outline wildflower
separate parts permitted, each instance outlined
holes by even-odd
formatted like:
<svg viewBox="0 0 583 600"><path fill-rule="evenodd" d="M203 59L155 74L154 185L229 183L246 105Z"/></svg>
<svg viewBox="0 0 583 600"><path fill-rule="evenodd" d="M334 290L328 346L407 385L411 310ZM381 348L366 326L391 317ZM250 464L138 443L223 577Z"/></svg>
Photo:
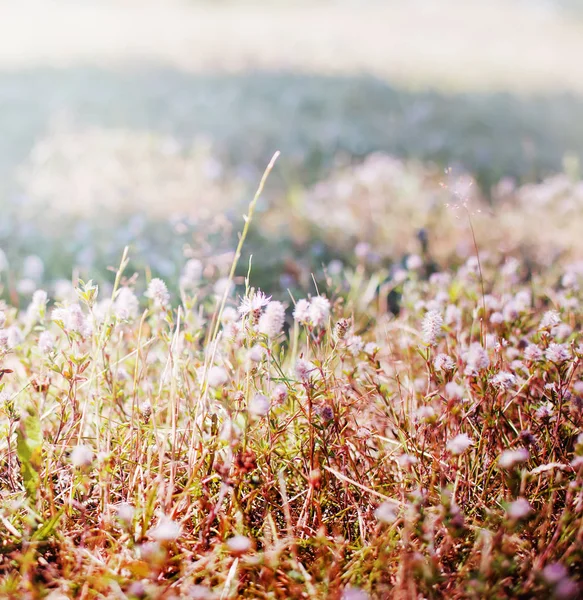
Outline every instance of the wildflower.
<svg viewBox="0 0 583 600"><path fill-rule="evenodd" d="M369 600L369 595L365 591L355 587L349 586L344 589L342 595L341 600Z"/></svg>
<svg viewBox="0 0 583 600"><path fill-rule="evenodd" d="M270 402L268 398L264 395L258 392L253 398L249 404L248 409L250 414L257 417L264 417L269 413L270 409Z"/></svg>
<svg viewBox="0 0 583 600"><path fill-rule="evenodd" d="M38 256L34 255L30 255L25 258L22 269L23 277L27 279L30 279L36 282L40 281L42 279L45 269L43 260Z"/></svg>
<svg viewBox="0 0 583 600"><path fill-rule="evenodd" d="M311 362L301 358L296 361L295 369L296 375L300 381L304 382L308 382L312 379L314 371L316 370L316 366Z"/></svg>
<svg viewBox="0 0 583 600"><path fill-rule="evenodd" d="M507 469L511 469L515 466L529 460L529 452L524 448L520 448L515 450L505 450L500 456L498 460L498 465L502 468Z"/></svg>
<svg viewBox="0 0 583 600"><path fill-rule="evenodd" d="M460 455L473 445L474 443L467 434L463 433L459 434L447 443L446 448L454 455Z"/></svg>
<svg viewBox="0 0 583 600"><path fill-rule="evenodd" d="M465 375L477 375L482 370L488 368L490 361L487 352L477 341L471 344L466 356L466 364Z"/></svg>
<svg viewBox="0 0 583 600"><path fill-rule="evenodd" d="M310 319L310 301L306 299L301 299L296 303L293 315L295 321L301 324L307 324Z"/></svg>
<svg viewBox="0 0 583 600"><path fill-rule="evenodd" d="M275 338L282 332L285 321L285 309L282 303L278 301L272 301L268 303L265 311L261 316L259 322L259 331L270 338Z"/></svg>
<svg viewBox="0 0 583 600"><path fill-rule="evenodd" d="M162 308L166 308L169 304L170 300L170 295L164 281L159 278L154 278L149 283L147 291L145 295L153 301L155 306Z"/></svg>
<svg viewBox="0 0 583 600"><path fill-rule="evenodd" d="M354 252L356 257L360 260L366 260L371 251L371 245L366 242L360 242L356 244Z"/></svg>
<svg viewBox="0 0 583 600"><path fill-rule="evenodd" d="M23 333L19 327L15 325L13 325L2 331L2 339L0 342L0 346L4 346L8 349L11 350L23 343L24 339Z"/></svg>
<svg viewBox="0 0 583 600"><path fill-rule="evenodd" d="M325 325L328 320L330 312L330 304L329 300L322 296L316 296L311 300L309 308L309 321L313 327L321 327Z"/></svg>
<svg viewBox="0 0 583 600"><path fill-rule="evenodd" d="M556 586L554 590L555 597L559 600L570 600L575 599L580 596L580 585L571 579L567 577L561 580Z"/></svg>
<svg viewBox="0 0 583 600"><path fill-rule="evenodd" d="M228 375L225 369L221 367L217 366L213 366L208 370L207 375L207 381L210 388L216 388L222 386L226 384L228 380Z"/></svg>
<svg viewBox="0 0 583 600"><path fill-rule="evenodd" d="M404 453L397 457L397 462L401 467L406 468L414 465L418 462L417 458L413 455Z"/></svg>
<svg viewBox="0 0 583 600"><path fill-rule="evenodd" d="M238 310L243 317L251 314L255 317L258 318L263 308L269 304L271 297L266 296L261 290L256 290L251 296L247 296L242 300Z"/></svg>
<svg viewBox="0 0 583 600"><path fill-rule="evenodd" d="M282 404L287 398L288 394L288 390L285 384L279 383L281 384L276 385L272 393L272 402L275 404Z"/></svg>
<svg viewBox="0 0 583 600"><path fill-rule="evenodd" d="M417 420L427 422L431 421L435 416L435 411L433 407L429 406L420 406L415 412L415 416Z"/></svg>
<svg viewBox="0 0 583 600"><path fill-rule="evenodd" d="M355 357L359 355L364 348L364 344L361 337L356 335L350 335L346 340L346 346L349 352Z"/></svg>
<svg viewBox="0 0 583 600"><path fill-rule="evenodd" d="M54 337L51 332L45 330L40 334L38 343L38 347L42 354L48 354L52 351L54 347L55 341Z"/></svg>
<svg viewBox="0 0 583 600"><path fill-rule="evenodd" d="M44 317L46 305L48 298L46 291L42 290L36 290L33 294L31 302L27 308L26 319L30 326L31 326L38 320Z"/></svg>
<svg viewBox="0 0 583 600"><path fill-rule="evenodd" d="M138 299L132 290L127 287L123 287L118 290L113 306L114 315L120 320L128 320L136 318L138 313L139 305Z"/></svg>
<svg viewBox="0 0 583 600"><path fill-rule="evenodd" d="M390 524L394 523L398 516L398 503L390 501L385 501L376 508L375 512L375 516L380 523Z"/></svg>
<svg viewBox="0 0 583 600"><path fill-rule="evenodd" d="M426 345L431 346L435 346L443 325L443 318L436 310L431 310L426 313L422 325L423 340Z"/></svg>
<svg viewBox="0 0 583 600"><path fill-rule="evenodd" d="M116 511L116 516L125 526L130 526L134 518L135 514L135 507L128 503L123 502L118 505Z"/></svg>
<svg viewBox="0 0 583 600"><path fill-rule="evenodd" d="M238 311L234 308L229 306L224 308L221 317L221 322L224 324L232 323L236 321L238 317Z"/></svg>
<svg viewBox="0 0 583 600"><path fill-rule="evenodd" d="M251 362L259 363L263 360L265 353L265 349L259 344L255 344L249 351L247 356Z"/></svg>
<svg viewBox="0 0 583 600"><path fill-rule="evenodd" d="M561 323L560 316L556 310L550 310L545 312L540 322L539 329L550 329L556 326Z"/></svg>
<svg viewBox="0 0 583 600"><path fill-rule="evenodd" d="M181 535L181 529L180 525L168 517L162 516L155 528L151 529L148 533L152 539L158 542L173 542Z"/></svg>
<svg viewBox="0 0 583 600"><path fill-rule="evenodd" d="M464 390L461 385L453 381L446 383L445 390L445 394L447 398L455 400L461 400L464 394Z"/></svg>
<svg viewBox="0 0 583 600"><path fill-rule="evenodd" d="M542 572L542 576L547 583L552 585L556 584L563 579L568 575L567 569L560 563L552 563L545 566Z"/></svg>
<svg viewBox="0 0 583 600"><path fill-rule="evenodd" d="M513 387L516 383L516 376L508 372L504 371L500 371L490 379L491 383L500 390L505 391Z"/></svg>
<svg viewBox="0 0 583 600"><path fill-rule="evenodd" d="M4 327L6 321L6 317L4 312L0 310L0 329Z"/></svg>
<svg viewBox="0 0 583 600"><path fill-rule="evenodd" d="M182 275L180 279L180 284L182 288L194 288L200 281L203 271L203 265L201 261L195 258L188 260L183 269Z"/></svg>
<svg viewBox="0 0 583 600"><path fill-rule="evenodd" d="M433 362L433 365L436 371L452 371L455 367L455 363L453 359L449 356L445 354L441 353L436 356Z"/></svg>
<svg viewBox="0 0 583 600"><path fill-rule="evenodd" d="M570 358L570 355L568 350L564 345L552 342L548 347L545 352L545 357L550 361L559 364L564 362Z"/></svg>
<svg viewBox="0 0 583 600"><path fill-rule="evenodd" d="M70 455L71 462L74 467L78 469L88 468L92 463L94 459L94 455L92 450L88 446L84 445L79 445L74 447Z"/></svg>
<svg viewBox="0 0 583 600"><path fill-rule="evenodd" d="M16 285L16 289L18 293L24 296L31 296L36 289L36 282L29 278L23 278L18 281Z"/></svg>
<svg viewBox="0 0 583 600"><path fill-rule="evenodd" d="M509 505L507 509L507 513L510 518L514 520L520 520L528 516L532 512L532 507L526 499L521 497L514 501Z"/></svg>
<svg viewBox="0 0 583 600"><path fill-rule="evenodd" d="M543 357L543 351L537 345L533 344L529 344L524 351L524 355L525 359L533 362L540 361Z"/></svg>
<svg viewBox="0 0 583 600"><path fill-rule="evenodd" d="M406 263L406 268L409 270L416 270L420 269L423 265L423 261L421 257L417 255L412 255L407 258Z"/></svg>
<svg viewBox="0 0 583 600"><path fill-rule="evenodd" d="M366 344L364 348L364 352L368 355L372 357L374 357L380 350L379 346L374 342L370 342Z"/></svg>
<svg viewBox="0 0 583 600"><path fill-rule="evenodd" d="M491 324L495 325L500 324L504 322L504 315L500 312L496 311L491 314L489 320Z"/></svg>
<svg viewBox="0 0 583 600"><path fill-rule="evenodd" d="M231 553L235 555L240 555L244 554L250 550L252 546L252 542L248 537L241 535L235 535L227 541L227 546Z"/></svg>

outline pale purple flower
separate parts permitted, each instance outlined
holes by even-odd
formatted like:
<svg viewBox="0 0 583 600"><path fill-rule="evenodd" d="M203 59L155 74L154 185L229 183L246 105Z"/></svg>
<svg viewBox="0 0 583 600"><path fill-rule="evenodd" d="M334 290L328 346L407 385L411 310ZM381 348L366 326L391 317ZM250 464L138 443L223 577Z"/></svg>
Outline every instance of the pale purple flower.
<svg viewBox="0 0 583 600"><path fill-rule="evenodd" d="M570 353L565 345L552 342L548 347L545 352L545 357L550 361L559 364L564 362L570 358Z"/></svg>
<svg viewBox="0 0 583 600"><path fill-rule="evenodd" d="M518 520L522 519L526 517L532 512L532 508L528 501L524 498L520 497L509 505L507 511L508 515L511 519Z"/></svg>
<svg viewBox="0 0 583 600"><path fill-rule="evenodd" d="M516 383L516 376L511 373L504 371L500 371L490 379L491 383L496 387L501 390L505 391L513 387Z"/></svg>
<svg viewBox="0 0 583 600"><path fill-rule="evenodd" d="M307 382L311 380L316 370L316 366L311 362L301 358L299 358L296 363L295 368L295 373L299 380L303 382Z"/></svg>
<svg viewBox="0 0 583 600"><path fill-rule="evenodd" d="M480 371L489 367L490 361L486 351L479 342L472 343L467 352L466 359L466 364L465 375L477 375Z"/></svg>
<svg viewBox="0 0 583 600"><path fill-rule="evenodd" d="M544 313L539 326L539 329L549 329L556 326L560 324L561 322L560 316L556 310L549 310Z"/></svg>
<svg viewBox="0 0 583 600"><path fill-rule="evenodd" d="M287 398L288 394L288 390L286 385L282 383L276 385L272 393L272 402L275 404L282 404Z"/></svg>
<svg viewBox="0 0 583 600"><path fill-rule="evenodd" d="M543 577L548 584L552 585L556 584L563 579L568 576L568 572L566 568L560 563L552 563L545 566L542 572Z"/></svg>
<svg viewBox="0 0 583 600"><path fill-rule="evenodd" d="M441 353L436 356L433 362L433 365L436 371L452 371L455 367L455 363L453 359L449 356L445 354Z"/></svg>
<svg viewBox="0 0 583 600"><path fill-rule="evenodd" d="M349 352L356 358L362 351L364 347L364 343L361 337L357 335L351 335L346 338L346 346Z"/></svg>
<svg viewBox="0 0 583 600"><path fill-rule="evenodd" d="M270 408L270 401L264 394L256 393L249 403L248 408L249 413L254 416L259 417L263 417L269 414Z"/></svg>
<svg viewBox="0 0 583 600"><path fill-rule="evenodd" d="M258 363L262 361L265 355L265 350L260 344L256 344L250 348L247 355L249 360L254 363Z"/></svg>
<svg viewBox="0 0 583 600"><path fill-rule="evenodd" d="M533 362L540 361L543 357L543 352L541 348L534 344L529 344L524 351L524 355L525 359Z"/></svg>
<svg viewBox="0 0 583 600"><path fill-rule="evenodd" d="M464 388L459 384L453 381L446 383L445 390L445 394L447 398L455 400L461 400L464 395Z"/></svg>
<svg viewBox="0 0 583 600"><path fill-rule="evenodd" d="M38 343L38 347L40 351L44 354L48 354L54 349L55 339L52 333L46 330L40 334Z"/></svg>

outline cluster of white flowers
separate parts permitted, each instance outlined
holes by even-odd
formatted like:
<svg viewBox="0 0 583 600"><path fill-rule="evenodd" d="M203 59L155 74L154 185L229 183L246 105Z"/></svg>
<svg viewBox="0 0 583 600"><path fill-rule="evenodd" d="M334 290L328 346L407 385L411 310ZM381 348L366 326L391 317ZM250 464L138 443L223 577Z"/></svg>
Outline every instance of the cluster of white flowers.
<svg viewBox="0 0 583 600"><path fill-rule="evenodd" d="M313 327L322 327L327 324L330 314L330 301L323 296L315 296L309 300L305 299L301 299L296 303L293 315L296 322L309 325Z"/></svg>

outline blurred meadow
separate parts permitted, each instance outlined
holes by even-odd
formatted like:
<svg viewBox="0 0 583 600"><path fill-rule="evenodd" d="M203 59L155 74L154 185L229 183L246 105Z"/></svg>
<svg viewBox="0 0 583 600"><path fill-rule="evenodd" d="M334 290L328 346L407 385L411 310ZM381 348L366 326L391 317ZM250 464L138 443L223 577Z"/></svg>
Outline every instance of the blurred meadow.
<svg viewBox="0 0 583 600"><path fill-rule="evenodd" d="M296 600L581 599L583 569L583 2L576 0L214 0L7 0L0 3L0 599Z"/></svg>
<svg viewBox="0 0 583 600"><path fill-rule="evenodd" d="M423 226L428 219L417 193L418 164L431 171L435 189L467 174L474 178L485 207L492 207L493 190L501 180L506 188L539 181L566 170L576 179L583 154L583 25L576 2L472 2L415 0L411 2L178 2L56 2L3 2L0 9L0 246L17 274L26 255L42 255L48 280L100 272L116 262L125 244L131 244L137 269L147 264L158 274L176 277L185 253L207 255L232 249L244 209L262 171L276 149L283 153L260 204L261 213L276 213L255 221L247 251L271 247L258 274L263 285L275 289L282 265L305 279L334 254L350 252L364 232L327 231L327 222L313 219L308 206L313 186L376 152L404 161L401 175L409 183L391 181L400 198L382 197L384 216L374 235L381 245L391 243L382 231L395 203L417 206L416 225ZM210 227L216 234L203 245L197 233ZM335 198L334 210L343 211L342 198ZM390 176L381 170L373 178Z"/></svg>

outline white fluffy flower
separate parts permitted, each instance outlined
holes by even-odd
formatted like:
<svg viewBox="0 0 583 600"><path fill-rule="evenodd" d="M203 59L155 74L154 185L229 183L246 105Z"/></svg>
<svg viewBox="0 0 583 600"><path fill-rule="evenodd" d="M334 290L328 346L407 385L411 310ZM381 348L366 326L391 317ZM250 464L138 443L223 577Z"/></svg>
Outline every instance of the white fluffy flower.
<svg viewBox="0 0 583 600"><path fill-rule="evenodd" d="M527 449L523 448L512 450L511 449L503 451L498 460L498 465L502 468L506 469L510 469L517 465L529 460L529 453Z"/></svg>
<svg viewBox="0 0 583 600"><path fill-rule="evenodd" d="M230 551L234 554L238 555L243 554L249 551L252 547L252 543L250 539L245 536L241 535L236 535L227 541L227 546Z"/></svg>
<svg viewBox="0 0 583 600"><path fill-rule="evenodd" d="M181 529L180 525L168 517L164 516L159 521L155 528L151 529L147 534L154 540L160 542L173 542L181 535Z"/></svg>
<svg viewBox="0 0 583 600"><path fill-rule="evenodd" d="M270 301L267 306L259 321L259 332L271 338L275 338L282 332L285 321L285 309L283 304L278 301Z"/></svg>
<svg viewBox="0 0 583 600"><path fill-rule="evenodd" d="M391 524L395 522L398 516L398 511L399 505L395 502L389 501L385 501L377 507L374 514L378 521L387 524Z"/></svg>
<svg viewBox="0 0 583 600"><path fill-rule="evenodd" d="M88 467L93 463L94 457L93 451L88 446L84 445L79 445L74 447L70 455L70 459L73 466L80 469Z"/></svg>
<svg viewBox="0 0 583 600"><path fill-rule="evenodd" d="M252 399L249 403L248 410L250 414L257 417L261 417L265 416L269 413L270 407L270 402L268 398L263 394L257 393Z"/></svg>
<svg viewBox="0 0 583 600"><path fill-rule="evenodd" d="M532 512L532 507L526 499L521 497L511 503L508 507L507 511L508 515L511 519L518 520L522 519L528 516Z"/></svg>
<svg viewBox="0 0 583 600"><path fill-rule="evenodd" d="M422 324L423 342L430 346L436 345L443 326L443 319L440 313L435 310L431 310L426 313Z"/></svg>
<svg viewBox="0 0 583 600"><path fill-rule="evenodd" d="M239 313L243 316L260 313L263 308L269 304L271 297L264 294L261 290L258 290L250 296L243 298L239 307Z"/></svg>
<svg viewBox="0 0 583 600"><path fill-rule="evenodd" d="M330 303L328 299L322 296L317 296L312 298L309 307L309 321L313 327L322 327L327 323L330 312Z"/></svg>
<svg viewBox="0 0 583 600"><path fill-rule="evenodd" d="M463 453L470 447L474 444L467 434L463 433L459 434L448 442L446 448L454 455L459 455Z"/></svg>
<svg viewBox="0 0 583 600"><path fill-rule="evenodd" d="M124 320L135 319L138 313L139 305L138 299L132 290L127 287L123 287L118 290L113 306L114 313L117 319Z"/></svg>
<svg viewBox="0 0 583 600"><path fill-rule="evenodd" d="M149 283L147 291L145 295L152 300L157 307L166 308L170 301L170 295L164 281L159 278L154 278Z"/></svg>
<svg viewBox="0 0 583 600"><path fill-rule="evenodd" d="M293 316L295 321L301 324L305 324L309 322L310 316L310 304L309 300L305 299L300 299L296 304L294 309Z"/></svg>
<svg viewBox="0 0 583 600"><path fill-rule="evenodd" d="M38 343L38 347L40 351L44 354L49 354L53 350L55 342L55 338L51 332L45 330L40 334Z"/></svg>
<svg viewBox="0 0 583 600"><path fill-rule="evenodd" d="M217 366L213 366L208 370L207 375L207 382L210 387L215 388L222 386L226 384L228 380L228 375L225 369L221 367Z"/></svg>
<svg viewBox="0 0 583 600"><path fill-rule="evenodd" d="M474 341L469 348L466 357L466 364L465 375L477 375L482 370L488 368L490 361L487 353L480 343Z"/></svg>

